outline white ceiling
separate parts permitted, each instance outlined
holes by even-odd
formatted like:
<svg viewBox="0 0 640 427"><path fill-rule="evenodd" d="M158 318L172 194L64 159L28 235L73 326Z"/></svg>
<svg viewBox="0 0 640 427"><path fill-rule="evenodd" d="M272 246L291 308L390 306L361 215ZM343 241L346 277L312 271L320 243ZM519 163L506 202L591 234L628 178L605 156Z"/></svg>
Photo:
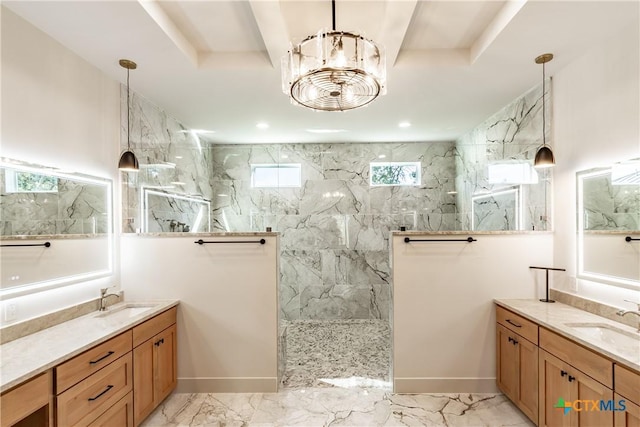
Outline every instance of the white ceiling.
<svg viewBox="0 0 640 427"><path fill-rule="evenodd" d="M576 1L530 0L495 1L369 0L336 0L336 29L359 32L385 46L387 53L388 94L364 108L343 113L314 111L291 104L281 91L280 60L291 40L298 41L331 25L331 2L298 0L186 1L127 0L123 1L2 1L4 5L118 81L125 82L126 72L117 63L122 57L138 62L138 69L131 72L131 89L152 101L190 128L216 131L210 138L217 142L323 142L434 141L453 140L541 81L541 68L533 59L542 53L553 52L556 58L546 66L550 76L596 43L628 25L639 25L639 1ZM339 129L344 131L333 134L311 133L308 129ZM256 122L269 122L269 129L256 129ZM399 121L412 122L409 128L398 128Z"/></svg>

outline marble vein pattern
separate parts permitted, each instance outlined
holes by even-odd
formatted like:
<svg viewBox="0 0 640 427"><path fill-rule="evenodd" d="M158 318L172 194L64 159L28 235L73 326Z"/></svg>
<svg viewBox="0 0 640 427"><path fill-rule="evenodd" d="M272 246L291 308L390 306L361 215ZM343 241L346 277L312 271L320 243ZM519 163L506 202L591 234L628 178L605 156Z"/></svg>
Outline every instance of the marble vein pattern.
<svg viewBox="0 0 640 427"><path fill-rule="evenodd" d="M583 179L584 230L640 230L640 184L612 185L611 172Z"/></svg>
<svg viewBox="0 0 640 427"><path fill-rule="evenodd" d="M177 426L254 426L258 427L277 426L351 426L355 427L376 426L472 426L477 427L492 426L530 427L534 425L502 394L421 394L401 395L379 390L352 388L310 388L284 391L272 394L173 394L158 407L143 423L142 427Z"/></svg>
<svg viewBox="0 0 640 427"><path fill-rule="evenodd" d="M528 168L536 180L522 180L521 184L514 180L501 181L489 176L489 166L496 164L515 164L524 162L531 165L537 149L542 143L542 85L539 85L515 100L456 141L456 168L457 172L455 180L456 199L455 206L460 213L458 230L514 230L517 223L515 218L522 217L521 230L546 230L549 223L548 213L544 208L550 203L550 173L544 169L538 171ZM516 188L519 192L519 203L515 203L513 197L504 197L505 190ZM546 140L550 140L552 126L547 126ZM546 109L547 123L551 123L550 118L550 109ZM552 95L550 90L544 95L548 98Z"/></svg>
<svg viewBox="0 0 640 427"><path fill-rule="evenodd" d="M286 323L284 334L286 350L285 371L282 380L282 386L287 388L351 386L372 387L390 390L391 386L390 372L391 366L391 333L388 321L378 320L298 320Z"/></svg>
<svg viewBox="0 0 640 427"><path fill-rule="evenodd" d="M193 229L199 208L197 203L177 202L179 196L195 198L210 203L210 224L200 229L214 232L263 231L269 227L281 235L280 318L285 320L358 319L388 319L390 307L389 233L402 228L432 232L471 229L472 195L505 189L503 184L489 184L487 169L492 162L531 161L541 138L541 88L536 88L518 99L456 142L334 143L225 144L212 135L195 133L148 101L135 94L132 99L131 144L140 158L141 168L139 174L124 174L122 195L124 200L123 227L126 232L144 232L143 225L153 232L182 232ZM544 229L544 184L517 186L518 197L489 194L475 211L477 230L483 230ZM421 182L415 186L370 186L370 162L419 162L421 166ZM252 165L300 164L300 187L257 188L253 184ZM146 221L141 218L142 188L165 194L144 208ZM126 143L126 116L122 116L122 142ZM126 88L122 87L122 105L126 106Z"/></svg>
<svg viewBox="0 0 640 427"><path fill-rule="evenodd" d="M10 169L2 169L0 173L0 188L2 192L0 196L0 236L25 235L50 235L91 234L106 233L109 229L107 194L106 187L87 183L76 182L66 179L58 178L55 191L47 192L10 192L5 184L6 178L6 173L10 173Z"/></svg>

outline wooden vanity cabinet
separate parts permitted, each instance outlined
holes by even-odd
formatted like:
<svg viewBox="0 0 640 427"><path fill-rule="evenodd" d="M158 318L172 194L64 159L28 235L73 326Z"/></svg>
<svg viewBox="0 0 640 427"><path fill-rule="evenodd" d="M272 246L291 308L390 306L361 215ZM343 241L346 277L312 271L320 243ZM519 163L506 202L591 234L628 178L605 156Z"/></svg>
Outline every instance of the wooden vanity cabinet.
<svg viewBox="0 0 640 427"><path fill-rule="evenodd" d="M615 427L640 427L640 373L631 370L619 365L614 365L614 376L615 392L614 397L616 402L623 400L625 401L626 411L616 411L614 415Z"/></svg>
<svg viewBox="0 0 640 427"><path fill-rule="evenodd" d="M537 325L507 310L497 307L496 317L498 322L496 328L496 376L498 388L517 405L519 409L533 421L537 424L538 412L538 353L537 340L538 336ZM528 340L522 335L525 335L535 342ZM523 334L516 333L514 329Z"/></svg>
<svg viewBox="0 0 640 427"><path fill-rule="evenodd" d="M3 392L0 398L0 425L4 427L23 427L34 426L53 427L53 376L50 370L7 391Z"/></svg>
<svg viewBox="0 0 640 427"><path fill-rule="evenodd" d="M176 309L173 308L138 326L133 329L134 339L133 361L134 365L134 375L133 379L134 387L134 425L138 426L171 392L177 384L177 342Z"/></svg>
<svg viewBox="0 0 640 427"><path fill-rule="evenodd" d="M540 397L539 426L583 426L612 427L614 420L614 411L593 410L591 406L593 401L603 401L608 402L613 400L613 363L604 357L544 328L540 328L540 339L539 377ZM573 402L574 407L565 415L563 409L555 407L561 404L560 398L565 402Z"/></svg>
<svg viewBox="0 0 640 427"><path fill-rule="evenodd" d="M88 426L108 417L104 415L113 411L114 406L118 405L120 401L132 392L132 331L128 331L92 348L60 365L56 369L56 417L58 426ZM133 424L118 424L127 427ZM128 411L133 410L130 405Z"/></svg>

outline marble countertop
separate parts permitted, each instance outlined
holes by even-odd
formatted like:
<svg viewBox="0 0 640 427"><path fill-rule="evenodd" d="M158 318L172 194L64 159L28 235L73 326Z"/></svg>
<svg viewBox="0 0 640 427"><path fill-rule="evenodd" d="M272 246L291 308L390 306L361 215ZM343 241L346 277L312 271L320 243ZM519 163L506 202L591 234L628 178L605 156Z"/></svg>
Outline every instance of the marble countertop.
<svg viewBox="0 0 640 427"><path fill-rule="evenodd" d="M615 346L600 339L589 335L572 328L567 324L583 323L593 325L606 325L624 331L640 338L640 334L634 328L562 303L544 303L537 300L503 299L495 299L495 303L548 329L574 341L619 363L640 372L640 340L638 346Z"/></svg>
<svg viewBox="0 0 640 427"><path fill-rule="evenodd" d="M248 232L200 232L196 233L186 232L160 232L138 233L126 233L122 235L126 236L149 237L191 237L198 238L209 237L213 238L236 237L274 237L280 235L280 233L272 231L270 232L264 231L250 231Z"/></svg>
<svg viewBox="0 0 640 427"><path fill-rule="evenodd" d="M178 299L168 301L128 301L110 306L107 310L113 312L113 317L107 316L101 317L105 312L94 312L57 325L7 343L0 346L0 392L3 392L99 344L145 321L166 310L179 304ZM130 317L116 315L118 308L128 304L135 306L151 306L149 309Z"/></svg>

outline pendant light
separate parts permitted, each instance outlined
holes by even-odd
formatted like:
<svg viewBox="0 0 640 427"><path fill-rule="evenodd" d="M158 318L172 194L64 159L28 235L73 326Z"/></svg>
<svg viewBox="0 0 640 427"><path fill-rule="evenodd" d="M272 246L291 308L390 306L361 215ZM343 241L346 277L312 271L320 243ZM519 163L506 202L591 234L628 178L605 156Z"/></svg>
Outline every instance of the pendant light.
<svg viewBox="0 0 640 427"><path fill-rule="evenodd" d="M127 69L127 150L122 153L119 162L118 167L121 171L130 172L137 172L139 169L139 163L137 158L131 149L130 142L130 95L129 76L130 70L138 68L135 62L126 59L122 59L118 62L120 66Z"/></svg>
<svg viewBox="0 0 640 427"><path fill-rule="evenodd" d="M386 94L386 68L385 55L382 47L358 34L336 30L335 0L332 0L332 31L321 30L316 34L311 35L298 44L292 45L288 53L282 60L282 90L289 97L292 104L299 105L318 111L345 111L361 107L368 104L379 96Z"/></svg>
<svg viewBox="0 0 640 427"><path fill-rule="evenodd" d="M538 149L535 156L534 167L539 168L546 168L555 166L555 159L552 150L546 143L546 87L545 64L553 59L553 54L549 53L545 53L535 58L535 62L538 64L542 64L542 89L543 109L542 113L543 119L543 146Z"/></svg>

